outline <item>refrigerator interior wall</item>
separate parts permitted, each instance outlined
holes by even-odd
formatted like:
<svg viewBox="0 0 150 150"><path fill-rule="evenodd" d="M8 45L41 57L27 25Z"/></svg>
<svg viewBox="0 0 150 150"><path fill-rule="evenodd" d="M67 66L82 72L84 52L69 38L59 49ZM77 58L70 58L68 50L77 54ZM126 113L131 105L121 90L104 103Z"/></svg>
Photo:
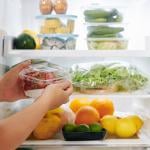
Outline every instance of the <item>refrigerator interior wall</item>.
<svg viewBox="0 0 150 150"><path fill-rule="evenodd" d="M95 0L91 2L90 0L86 0L86 2L83 0L68 0L69 4L69 7L68 14L74 14L78 15L78 18L76 26L76 33L79 34L79 38L78 42L77 49L85 49L87 48L86 44L85 35L85 28L86 28L83 24L83 7L91 3L98 3L101 5L106 5L110 6L119 7L119 6L127 8L126 14L125 17L125 21L128 25L127 30L127 37L128 35L130 41L129 44L129 49L145 49L145 36L149 36L150 34L149 25L150 27L150 20L148 16L150 12L150 1L148 0L125 0L127 1L121 0L106 0L98 1L100 0ZM23 29L27 29L27 28L35 30L37 30L38 25L37 27L38 22L35 18L36 15L40 14L39 9L39 0L1 0L0 3L0 28L1 28L7 31L9 35L17 35L22 32Z"/></svg>

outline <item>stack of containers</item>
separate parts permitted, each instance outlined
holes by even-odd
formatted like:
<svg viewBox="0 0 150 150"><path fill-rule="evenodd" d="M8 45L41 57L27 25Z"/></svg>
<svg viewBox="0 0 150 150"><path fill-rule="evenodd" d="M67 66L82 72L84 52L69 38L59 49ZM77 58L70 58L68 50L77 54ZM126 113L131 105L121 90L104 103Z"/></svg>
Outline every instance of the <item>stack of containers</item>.
<svg viewBox="0 0 150 150"><path fill-rule="evenodd" d="M41 47L42 49L46 49L55 50L55 49L60 50L58 49L65 50L63 49L74 50L76 47L76 43L77 35L73 34L74 33L75 21L77 17L78 16L72 15L67 15L68 4L66 0L41 0L40 3L40 11L42 14L42 15L35 17L40 20L40 32L39 36L41 40Z"/></svg>
<svg viewBox="0 0 150 150"><path fill-rule="evenodd" d="M91 50L112 50L123 49L127 49L128 45L128 40L124 38L124 34L125 28L123 24L124 17L122 12L123 8L101 7L103 6L95 5L84 10L85 24L86 22L87 30L87 41L88 49Z"/></svg>

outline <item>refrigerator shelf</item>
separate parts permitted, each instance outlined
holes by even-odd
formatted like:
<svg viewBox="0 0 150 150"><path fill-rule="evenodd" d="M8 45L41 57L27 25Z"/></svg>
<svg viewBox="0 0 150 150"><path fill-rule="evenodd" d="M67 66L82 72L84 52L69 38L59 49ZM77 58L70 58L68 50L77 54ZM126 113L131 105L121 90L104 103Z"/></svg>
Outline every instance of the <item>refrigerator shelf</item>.
<svg viewBox="0 0 150 150"><path fill-rule="evenodd" d="M150 51L140 50L98 50L100 51L96 50L12 50L8 48L7 51L5 48L4 55L4 56L9 57L16 57L31 58L40 57L38 58L45 57L79 57L150 57Z"/></svg>
<svg viewBox="0 0 150 150"><path fill-rule="evenodd" d="M41 146L45 147L47 146L50 147L71 147L69 146L78 147L85 147L83 148L88 147L149 147L150 149L150 140L146 139L109 139L102 141L67 141L56 139L57 140L52 140L38 141L34 140L36 141L26 141L26 142L22 144L22 146L27 147L27 146L30 147L43 147Z"/></svg>
<svg viewBox="0 0 150 150"><path fill-rule="evenodd" d="M118 93L112 94L103 94L99 95L101 94L97 95L99 94L95 95L90 94L76 93L74 92L72 96L71 95L71 99L78 97L83 98L81 97L85 98L83 97L94 98L104 98L108 97L115 98L125 98L126 99L130 98L133 99L131 98L136 99L140 99L138 98L143 99L149 99L150 98L150 94L132 94L128 93L124 94L118 94L120 93L116 94Z"/></svg>

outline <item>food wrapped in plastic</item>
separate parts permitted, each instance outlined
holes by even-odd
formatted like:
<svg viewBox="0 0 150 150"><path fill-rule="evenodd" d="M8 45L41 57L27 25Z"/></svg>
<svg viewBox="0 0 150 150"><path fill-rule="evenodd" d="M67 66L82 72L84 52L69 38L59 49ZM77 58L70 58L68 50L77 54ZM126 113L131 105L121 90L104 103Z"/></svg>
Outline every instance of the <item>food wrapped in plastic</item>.
<svg viewBox="0 0 150 150"><path fill-rule="evenodd" d="M55 84L57 82L61 82L63 80L69 79L69 75L68 75L67 71L66 71L61 67L56 65L48 64L46 65L48 66L37 64L39 65L32 65L28 68L21 71L19 76L23 82L23 86L26 96L34 98L39 97L43 91L45 87L46 87L51 84Z"/></svg>
<svg viewBox="0 0 150 150"><path fill-rule="evenodd" d="M72 80L75 88L81 92L88 93L99 93L122 92L135 91L143 88L147 85L148 81L148 79L147 75L143 75L137 68L133 66L123 62L107 62L103 61L105 62L85 63L74 65L73 64L71 72L72 74Z"/></svg>

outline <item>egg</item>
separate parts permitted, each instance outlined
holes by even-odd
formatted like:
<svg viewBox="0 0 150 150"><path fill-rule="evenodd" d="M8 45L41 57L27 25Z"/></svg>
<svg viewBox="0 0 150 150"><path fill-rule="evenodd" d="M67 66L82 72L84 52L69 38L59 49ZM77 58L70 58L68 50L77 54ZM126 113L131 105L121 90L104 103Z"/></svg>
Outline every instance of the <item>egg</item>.
<svg viewBox="0 0 150 150"><path fill-rule="evenodd" d="M41 0L40 3L40 12L45 15L47 14L51 14L51 13L53 9L53 5L51 1L52 0Z"/></svg>
<svg viewBox="0 0 150 150"><path fill-rule="evenodd" d="M57 15L58 14L65 14L66 13L68 8L68 4L66 0L55 0L54 3L54 9Z"/></svg>

